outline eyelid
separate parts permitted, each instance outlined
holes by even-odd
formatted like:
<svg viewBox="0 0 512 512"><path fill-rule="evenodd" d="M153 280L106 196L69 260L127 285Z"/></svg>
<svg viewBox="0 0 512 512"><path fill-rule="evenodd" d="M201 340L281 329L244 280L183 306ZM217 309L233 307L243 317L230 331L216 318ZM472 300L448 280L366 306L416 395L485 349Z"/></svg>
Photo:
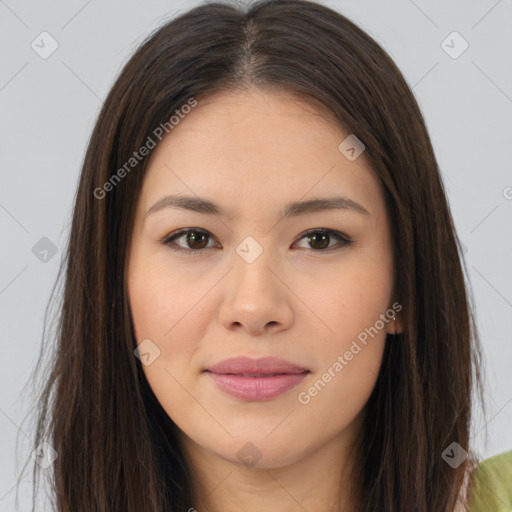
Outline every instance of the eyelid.
<svg viewBox="0 0 512 512"><path fill-rule="evenodd" d="M352 239L349 236L342 232L334 229L324 228L312 228L305 231L298 235L296 241L299 241L307 235L314 233L323 233L331 235L336 237L340 239L344 242L348 244L348 243L352 243ZM321 251L314 251L317 252L323 252Z"/></svg>
<svg viewBox="0 0 512 512"><path fill-rule="evenodd" d="M173 240L180 238L190 232L197 232L207 234L210 238L215 238L213 234L206 230L202 228L191 227L187 228L180 229L170 234L165 236L160 242L165 245L169 245ZM170 247L171 250L190 252L198 253L214 247L208 247L201 249L197 249L195 250L187 248L181 247Z"/></svg>

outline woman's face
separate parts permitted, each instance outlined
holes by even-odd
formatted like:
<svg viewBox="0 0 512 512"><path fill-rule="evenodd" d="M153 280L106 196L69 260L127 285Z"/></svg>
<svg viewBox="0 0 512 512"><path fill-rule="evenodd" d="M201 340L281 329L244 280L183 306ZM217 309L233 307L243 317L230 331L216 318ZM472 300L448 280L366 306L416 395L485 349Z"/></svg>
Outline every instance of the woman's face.
<svg viewBox="0 0 512 512"><path fill-rule="evenodd" d="M389 223L382 190L361 149L345 140L350 134L328 119L323 106L304 103L288 93L252 91L243 93L225 92L212 94L189 112L152 152L137 209L126 274L132 317L145 375L159 402L179 428L187 447L230 461L267 468L285 466L319 450L350 445L361 424L362 412L379 374L386 334L396 328L391 316L401 308L392 302L393 263ZM188 197L180 205L159 202L167 196ZM239 357L248 358L222 367L213 368L226 360ZM329 209L311 200L337 200ZM171 236L184 229L192 230L187 234Z"/></svg>

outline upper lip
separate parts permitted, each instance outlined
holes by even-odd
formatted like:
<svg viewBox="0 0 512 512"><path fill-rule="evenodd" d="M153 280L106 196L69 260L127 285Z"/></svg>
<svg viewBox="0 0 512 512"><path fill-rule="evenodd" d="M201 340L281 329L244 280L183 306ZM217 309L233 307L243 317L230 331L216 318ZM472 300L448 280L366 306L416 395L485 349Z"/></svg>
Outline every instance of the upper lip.
<svg viewBox="0 0 512 512"><path fill-rule="evenodd" d="M263 375L272 374L299 374L309 370L306 368L286 360L274 357L266 357L258 359L253 359L249 357L235 357L223 361L219 363L206 368L206 371L221 374L259 374Z"/></svg>

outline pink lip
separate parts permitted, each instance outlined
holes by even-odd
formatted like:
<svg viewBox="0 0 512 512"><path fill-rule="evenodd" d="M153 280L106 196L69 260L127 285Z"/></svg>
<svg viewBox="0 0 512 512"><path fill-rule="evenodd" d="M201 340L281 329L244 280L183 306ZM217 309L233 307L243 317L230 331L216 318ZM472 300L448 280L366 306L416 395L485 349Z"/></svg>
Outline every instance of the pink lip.
<svg viewBox="0 0 512 512"><path fill-rule="evenodd" d="M268 357L256 360L246 357L238 357L226 360L205 370L222 391L233 396L247 400L258 401L276 397L299 384L310 371L305 368L285 360L273 357Z"/></svg>

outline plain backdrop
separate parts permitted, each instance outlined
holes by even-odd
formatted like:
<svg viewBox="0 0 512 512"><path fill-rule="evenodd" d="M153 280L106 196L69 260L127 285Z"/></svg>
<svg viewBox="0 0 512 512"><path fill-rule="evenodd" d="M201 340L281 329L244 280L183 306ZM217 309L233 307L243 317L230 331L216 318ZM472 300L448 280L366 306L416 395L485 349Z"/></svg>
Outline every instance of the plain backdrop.
<svg viewBox="0 0 512 512"><path fill-rule="evenodd" d="M67 236L73 200L85 148L103 100L128 57L151 31L177 14L201 3L193 0L88 0L0 0L0 98L1 120L0 149L1 168L0 205L1 252L0 267L0 316L2 340L2 370L0 374L0 511L15 511L15 484L32 449L32 426L27 416L35 405L28 397L20 395L39 354L45 308L53 287ZM465 254L486 361L488 420L477 411L471 438L482 458L512 449L512 268L512 171L512 0L453 1L411 0L330 0L322 3L340 11L375 38L393 58L411 86L426 119ZM26 473L19 484L19 511L29 511L31 473ZM51 44L59 47L45 59L40 53L51 50ZM41 248L54 247L54 251L41 256Z"/></svg>

